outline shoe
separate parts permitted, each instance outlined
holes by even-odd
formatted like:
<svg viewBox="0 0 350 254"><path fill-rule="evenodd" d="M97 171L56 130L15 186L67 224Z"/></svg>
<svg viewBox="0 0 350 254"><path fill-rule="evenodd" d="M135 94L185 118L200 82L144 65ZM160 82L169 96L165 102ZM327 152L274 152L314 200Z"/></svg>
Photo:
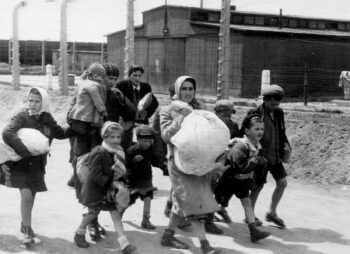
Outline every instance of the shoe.
<svg viewBox="0 0 350 254"><path fill-rule="evenodd" d="M144 217L141 223L141 227L145 229L151 230L155 230L156 228L156 226L155 226L151 223L149 219L151 217L147 216L144 216Z"/></svg>
<svg viewBox="0 0 350 254"><path fill-rule="evenodd" d="M171 211L173 203L172 205L172 202L169 200L167 200L166 205L164 211L165 216L169 218L170 216Z"/></svg>
<svg viewBox="0 0 350 254"><path fill-rule="evenodd" d="M21 228L21 232L23 233L24 237L22 240L22 244L26 246L28 246L35 243L34 238L34 233L29 226L24 226L22 223Z"/></svg>
<svg viewBox="0 0 350 254"><path fill-rule="evenodd" d="M255 222L256 226L262 226L263 224L263 223L259 218L255 217ZM246 218L245 220L244 218L243 222L247 224L249 224Z"/></svg>
<svg viewBox="0 0 350 254"><path fill-rule="evenodd" d="M78 247L83 248L87 248L89 247L89 243L86 241L85 236L86 235L80 235L76 233L75 232L74 241Z"/></svg>
<svg viewBox="0 0 350 254"><path fill-rule="evenodd" d="M221 250L215 249L214 248L210 246L209 242L206 240L201 240L200 243L202 251L203 254L221 254L222 252Z"/></svg>
<svg viewBox="0 0 350 254"><path fill-rule="evenodd" d="M97 223L92 222L92 223L87 226L87 227L91 240L95 242L99 240L100 238L101 240L101 235L96 224Z"/></svg>
<svg viewBox="0 0 350 254"><path fill-rule="evenodd" d="M283 220L277 216L277 214L266 213L265 217L266 221L271 222L272 222L278 226L282 228L285 228L286 226Z"/></svg>
<svg viewBox="0 0 350 254"><path fill-rule="evenodd" d="M33 238L35 237L35 234L32 228L30 227L32 226L28 226L28 235ZM25 234L26 231L25 227L21 221L21 225L20 232L24 234Z"/></svg>
<svg viewBox="0 0 350 254"><path fill-rule="evenodd" d="M192 223L191 225L191 222L190 222L184 218L183 218L177 226L178 229L184 230L190 227L191 227Z"/></svg>
<svg viewBox="0 0 350 254"><path fill-rule="evenodd" d="M219 235L222 235L224 233L222 229L218 228L213 221L206 221L205 224L205 231L208 233Z"/></svg>
<svg viewBox="0 0 350 254"><path fill-rule="evenodd" d="M249 227L251 240L253 243L265 238L266 238L272 234L269 232L258 229L255 223L251 223L247 226Z"/></svg>
<svg viewBox="0 0 350 254"><path fill-rule="evenodd" d="M74 177L73 174L67 183L68 186L74 188L75 187L74 178Z"/></svg>
<svg viewBox="0 0 350 254"><path fill-rule="evenodd" d="M227 210L223 208L221 210L216 213L219 214L222 218L225 223L231 223L232 221L229 215L228 214Z"/></svg>
<svg viewBox="0 0 350 254"><path fill-rule="evenodd" d="M128 245L122 250L122 254L138 254L137 248L133 245L130 244Z"/></svg>
<svg viewBox="0 0 350 254"><path fill-rule="evenodd" d="M189 247L187 244L181 241L174 237L174 231L169 229L166 229L161 239L161 244L162 246L174 248L179 249L188 249Z"/></svg>

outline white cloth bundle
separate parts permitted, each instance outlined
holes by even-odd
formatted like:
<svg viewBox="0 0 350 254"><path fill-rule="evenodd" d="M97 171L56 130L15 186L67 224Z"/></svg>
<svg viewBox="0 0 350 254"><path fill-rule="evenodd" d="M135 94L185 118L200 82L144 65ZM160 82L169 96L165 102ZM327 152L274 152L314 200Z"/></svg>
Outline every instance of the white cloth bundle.
<svg viewBox="0 0 350 254"><path fill-rule="evenodd" d="M49 139L39 131L35 129L29 128L21 128L17 133L18 136L29 151L31 155L36 156L42 154L48 153L49 151ZM4 143L0 143L0 163L3 163L7 161L17 161L21 159L21 156L16 153L11 147Z"/></svg>
<svg viewBox="0 0 350 254"><path fill-rule="evenodd" d="M193 110L190 114L185 117L181 125L181 129L171 138L171 143L175 146L174 153L175 164L183 173L200 176L208 173L217 167L215 160L225 151L230 139L230 132L226 125L212 112L203 110Z"/></svg>

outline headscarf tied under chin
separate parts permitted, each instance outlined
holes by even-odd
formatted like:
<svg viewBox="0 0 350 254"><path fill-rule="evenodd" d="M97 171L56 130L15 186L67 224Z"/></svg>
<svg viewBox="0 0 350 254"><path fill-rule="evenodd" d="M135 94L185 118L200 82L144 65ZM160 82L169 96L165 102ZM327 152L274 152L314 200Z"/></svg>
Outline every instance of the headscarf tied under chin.
<svg viewBox="0 0 350 254"><path fill-rule="evenodd" d="M27 98L28 99L30 94L34 92L36 90L40 93L41 99L41 106L40 111L33 114L34 113L31 113L29 108L27 106L29 114L30 115L39 115L44 112L50 113L49 100L49 98L46 90L40 87L34 87L30 89L28 93Z"/></svg>
<svg viewBox="0 0 350 254"><path fill-rule="evenodd" d="M196 92L196 83L194 79L190 76L182 76L178 77L174 84L175 88L175 95L171 98L174 100L179 100L180 98L180 90L182 86L185 81L191 81L189 82L193 83L194 89Z"/></svg>

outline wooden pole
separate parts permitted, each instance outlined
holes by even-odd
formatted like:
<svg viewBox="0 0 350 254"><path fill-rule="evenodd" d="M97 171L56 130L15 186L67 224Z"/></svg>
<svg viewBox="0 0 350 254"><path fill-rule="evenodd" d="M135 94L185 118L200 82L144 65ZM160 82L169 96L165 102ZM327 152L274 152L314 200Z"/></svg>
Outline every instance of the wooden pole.
<svg viewBox="0 0 350 254"><path fill-rule="evenodd" d="M61 4L60 27L60 65L59 82L61 93L61 94L66 95L68 95L68 67L67 46L67 4L69 0L63 0Z"/></svg>
<svg viewBox="0 0 350 254"><path fill-rule="evenodd" d="M130 66L130 65L134 64L134 0L128 0L127 5L127 23L125 41L125 48L124 69L124 78L128 78L128 70Z"/></svg>

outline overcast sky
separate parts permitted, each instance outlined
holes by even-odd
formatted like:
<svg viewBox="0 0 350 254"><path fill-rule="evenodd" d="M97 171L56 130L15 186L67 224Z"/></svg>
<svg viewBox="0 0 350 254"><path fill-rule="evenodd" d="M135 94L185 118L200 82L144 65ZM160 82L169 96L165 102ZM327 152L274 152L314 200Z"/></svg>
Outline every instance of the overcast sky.
<svg viewBox="0 0 350 254"><path fill-rule="evenodd" d="M106 41L105 35L112 32L125 29L127 0L71 0L67 9L67 29L69 41L84 41L99 42ZM350 0L335 0L331 1L327 0L231 0L231 5L237 5L237 10L244 11L250 11L268 13L279 13L279 9L282 8L284 14L298 15L316 17L350 20ZM59 26L60 0L53 2L45 2L45 0L27 0L27 6L21 9L18 16L19 22L19 39L24 40L59 40ZM10 39L12 31L12 12L14 7L20 0L0 0L0 39ZM165 0L135 0L135 25L141 24L143 11L159 6L164 4ZM193 6L199 7L201 0L167 0L168 4L172 5ZM219 9L221 5L221 0L203 0L204 4L204 8L214 8Z"/></svg>

